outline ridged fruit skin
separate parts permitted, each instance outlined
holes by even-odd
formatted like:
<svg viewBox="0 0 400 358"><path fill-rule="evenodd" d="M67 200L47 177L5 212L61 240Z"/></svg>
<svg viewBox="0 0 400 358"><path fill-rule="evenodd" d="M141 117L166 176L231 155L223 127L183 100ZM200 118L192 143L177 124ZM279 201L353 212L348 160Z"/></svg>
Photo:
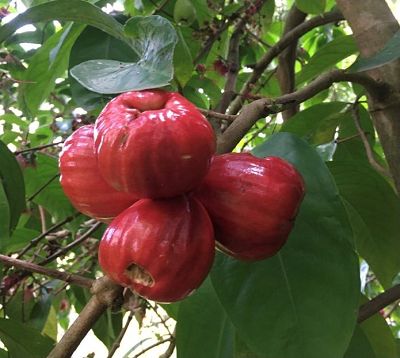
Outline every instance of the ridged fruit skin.
<svg viewBox="0 0 400 358"><path fill-rule="evenodd" d="M289 162L277 157L257 158L250 154L233 153L215 156L211 164L210 170L203 183L195 195L206 208L213 222L218 248L230 255L241 260L260 260L274 255L285 243L294 225L294 221L305 192L303 178Z"/></svg>
<svg viewBox="0 0 400 358"><path fill-rule="evenodd" d="M100 171L107 182L117 190L134 193L143 198L164 198L177 196L187 192L198 186L208 171L211 158L215 151L215 138L212 128L208 122L195 106L178 93L159 90L125 92L109 102L103 110L96 121L95 128L95 143Z"/></svg>
<svg viewBox="0 0 400 358"><path fill-rule="evenodd" d="M129 287L143 297L156 301L167 303L181 300L195 290L203 281L208 274L214 258L215 248L212 223L205 209L195 198L179 197L165 200L141 199L114 219L105 232L99 247L99 263L105 273L118 284ZM149 273L153 280L153 286L146 285L130 277L126 271L133 263Z"/></svg>
<svg viewBox="0 0 400 358"><path fill-rule="evenodd" d="M64 192L77 210L89 216L105 222L109 222L116 216L131 205L138 200L136 196L128 193L119 192L106 183L101 176L97 166L97 161L94 148L94 141L93 137L94 125L86 125L75 131L65 142L59 158L59 166L61 175L60 180Z"/></svg>

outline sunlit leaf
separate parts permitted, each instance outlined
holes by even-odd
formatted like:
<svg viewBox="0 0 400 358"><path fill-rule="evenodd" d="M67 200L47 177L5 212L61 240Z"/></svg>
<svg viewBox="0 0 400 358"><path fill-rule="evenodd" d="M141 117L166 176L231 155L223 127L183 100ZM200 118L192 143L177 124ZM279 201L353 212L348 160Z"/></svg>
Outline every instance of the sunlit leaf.
<svg viewBox="0 0 400 358"><path fill-rule="evenodd" d="M90 90L96 92L105 94L118 93L133 90L139 90L162 87L168 84L172 78L173 74L172 62L174 49L177 42L177 36L174 28L164 17L156 16L141 17L139 16L130 19L125 26L125 33L129 36L132 43L131 45L133 49L139 57L138 62L125 62L110 60L92 60L84 62L76 66L71 69L71 74L77 81Z"/></svg>

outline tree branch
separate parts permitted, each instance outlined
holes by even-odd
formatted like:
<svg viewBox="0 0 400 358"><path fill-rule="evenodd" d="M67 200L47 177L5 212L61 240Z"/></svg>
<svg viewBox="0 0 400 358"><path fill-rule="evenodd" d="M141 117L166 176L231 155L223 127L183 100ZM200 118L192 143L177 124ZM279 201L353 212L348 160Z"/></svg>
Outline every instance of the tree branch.
<svg viewBox="0 0 400 358"><path fill-rule="evenodd" d="M108 358L112 358L117 349L119 348L122 340L133 318L134 314L131 312L128 317L127 321L122 329L119 334L117 338L113 344L111 348L107 357Z"/></svg>
<svg viewBox="0 0 400 358"><path fill-rule="evenodd" d="M250 17L254 16L260 9L264 5L265 0L260 1L256 1L252 6L254 6L254 12L248 13L246 12L244 16L236 23L235 28L232 34L229 44L228 56L227 61L229 70L227 75L227 79L224 87L224 91L221 99L216 109L217 112L224 113L228 107L231 101L234 97L236 92L236 86L237 78L239 71L240 67L239 46L241 38L243 34L244 28L248 21Z"/></svg>
<svg viewBox="0 0 400 358"><path fill-rule="evenodd" d="M101 222L96 222L92 227L79 237L75 240L73 241L69 244L63 247L39 263L41 265L46 265L54 260L59 257L70 251L72 249L90 237L102 224Z"/></svg>
<svg viewBox="0 0 400 358"><path fill-rule="evenodd" d="M25 271L33 272L41 274L57 279L80 286L89 288L93 285L94 280L78 275L70 273L48 268L43 267L39 265L21 260L4 255L0 254L0 262L7 266L11 266L19 268Z"/></svg>
<svg viewBox="0 0 400 358"><path fill-rule="evenodd" d="M357 130L365 149L367 157L369 162L372 167L383 175L388 177L391 178L391 173L384 167L379 164L376 160L374 156L373 151L367 138L362 128L360 123L359 112L359 104L355 103L352 107L351 113Z"/></svg>
<svg viewBox="0 0 400 358"><path fill-rule="evenodd" d="M107 308L114 304L117 299L122 295L122 288L106 277L99 278L101 279L96 280L92 287L93 296L91 298L74 322L54 348L50 353L47 358L69 358L92 327L101 315L105 312Z"/></svg>
<svg viewBox="0 0 400 358"><path fill-rule="evenodd" d="M244 8L242 7L241 7L234 13L224 20L224 22L214 34L208 38L201 50L199 51L197 55L193 61L194 64L197 64L202 58L205 55L209 52L213 44L222 34L222 33L226 31L232 22L242 13Z"/></svg>
<svg viewBox="0 0 400 358"><path fill-rule="evenodd" d="M385 307L396 301L400 298L400 284L392 287L387 290L381 294L362 305L359 310L358 319L359 324L364 321L378 312Z"/></svg>
<svg viewBox="0 0 400 358"><path fill-rule="evenodd" d="M197 109L204 115L208 117L210 117L221 120L225 120L229 122L231 122L235 120L237 116L236 115L232 115L226 114L221 113L210 110L199 108Z"/></svg>
<svg viewBox="0 0 400 358"><path fill-rule="evenodd" d="M57 173L46 182L35 192L28 198L27 199L28 202L31 201L39 194L49 185L56 179L61 175L58 173Z"/></svg>
<svg viewBox="0 0 400 358"><path fill-rule="evenodd" d="M36 238L32 239L30 243L21 250L17 256L18 260L21 257L28 251L33 247L35 246L44 238L49 234L53 232L67 223L70 222L80 215L80 213L74 213L76 214L67 217L63 220L49 228L49 229L38 236Z"/></svg>
<svg viewBox="0 0 400 358"><path fill-rule="evenodd" d="M253 72L248 80L247 80L240 93L232 103L229 110L229 114L237 114L243 103L243 99L250 91L253 85L258 81L262 74L275 57L293 42L298 40L302 36L314 28L331 22L335 22L343 19L342 15L339 11L335 10L330 12L314 17L291 30L285 35L273 46L269 50L260 60L255 66Z"/></svg>
<svg viewBox="0 0 400 358"><path fill-rule="evenodd" d="M329 88L334 82L347 81L358 83L362 85L374 95L382 95L387 88L366 75L354 73L349 74L342 70L333 70L320 76L301 89L289 94L284 95L275 99L263 98L255 101L248 105L244 106L242 110L235 120L218 139L217 146L217 153L224 153L232 151L237 144L255 123L258 119L271 113L281 112L289 106L301 103L317 94L323 90Z"/></svg>
<svg viewBox="0 0 400 358"><path fill-rule="evenodd" d="M285 49L281 53L278 58L277 77L279 85L282 94L292 93L295 89L295 65L297 54L297 50L298 38ZM284 37L289 32L304 22L307 15L301 11L294 4L288 14L285 24L283 35ZM282 114L283 119L285 120L296 114L299 108L295 105L287 108Z"/></svg>
<svg viewBox="0 0 400 358"><path fill-rule="evenodd" d="M63 141L59 141L61 142L52 143L35 147L25 149L17 151L14 152L15 156L16 155L23 153L35 151L43 149L50 147L56 146L57 145L62 144L65 142Z"/></svg>

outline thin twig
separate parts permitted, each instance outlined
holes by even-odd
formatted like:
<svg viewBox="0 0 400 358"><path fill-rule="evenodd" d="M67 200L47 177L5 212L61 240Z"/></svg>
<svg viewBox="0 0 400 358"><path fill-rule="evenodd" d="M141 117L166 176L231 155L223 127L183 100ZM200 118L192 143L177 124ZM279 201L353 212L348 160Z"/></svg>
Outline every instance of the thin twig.
<svg viewBox="0 0 400 358"><path fill-rule="evenodd" d="M249 93L253 85L258 81L262 74L272 61L277 56L288 46L305 34L314 28L331 22L335 22L343 19L343 15L337 10L333 10L333 11L316 16L294 28L285 35L274 45L267 52L254 67L253 72L242 88L239 95L232 103L229 109L229 114L237 114L241 107L246 94Z"/></svg>
<svg viewBox="0 0 400 358"><path fill-rule="evenodd" d="M30 241L30 243L21 250L17 256L18 260L21 257L28 251L33 247L35 246L44 238L49 234L53 232L67 223L70 222L80 215L80 213L74 213L76 214L67 217L63 220L49 228L49 229Z"/></svg>
<svg viewBox="0 0 400 358"><path fill-rule="evenodd" d="M241 153L249 143L253 140L269 126L270 122L269 122L267 123L266 123L260 128L253 133L249 139L244 142L240 150Z"/></svg>
<svg viewBox="0 0 400 358"><path fill-rule="evenodd" d="M25 149L17 151L14 152L15 156L16 155L23 153L35 151L43 149L50 147L56 146L57 145L62 144L65 142L63 141L59 141L61 142L57 142L43 145L35 147Z"/></svg>
<svg viewBox="0 0 400 358"><path fill-rule="evenodd" d="M358 323L362 322L372 316L379 311L387 306L400 299L400 283L390 288L361 306L359 311L358 318Z"/></svg>
<svg viewBox="0 0 400 358"><path fill-rule="evenodd" d="M175 349L176 343L176 338L175 340L176 334L176 325L172 334L171 338L173 338L170 342L170 343L167 349L159 358L169 358L173 353Z"/></svg>
<svg viewBox="0 0 400 358"><path fill-rule="evenodd" d="M154 307L152 306L150 302L148 302L148 303L152 309L158 317L165 328L170 335L172 335L172 334L167 324L166 325L166 320L161 316L157 309L157 304L155 303Z"/></svg>
<svg viewBox="0 0 400 358"><path fill-rule="evenodd" d="M150 350L158 346L168 342L172 342L170 341L174 339L171 337L164 339L153 344L144 349L132 357L134 358L138 358L145 353Z"/></svg>
<svg viewBox="0 0 400 358"><path fill-rule="evenodd" d="M199 110L203 115L211 117L222 120L227 120L225 121L231 122L235 120L237 116L238 115L233 115L225 114L206 109L198 108Z"/></svg>
<svg viewBox="0 0 400 358"><path fill-rule="evenodd" d="M45 265L53 261L57 258L64 255L72 249L77 246L90 237L102 224L101 222L97 222L88 230L85 233L69 244L60 249L39 263L41 265Z"/></svg>
<svg viewBox="0 0 400 358"><path fill-rule="evenodd" d="M35 192L28 198L27 199L28 202L31 201L39 194L49 185L57 178L61 175L58 173L57 173L46 182Z"/></svg>
<svg viewBox="0 0 400 358"><path fill-rule="evenodd" d="M132 320L134 316L135 315L131 312L128 317L126 322L124 326L121 330L118 336L114 342L111 348L107 357L108 358L112 358L117 349L119 348L122 340Z"/></svg>
<svg viewBox="0 0 400 358"><path fill-rule="evenodd" d="M356 102L352 107L352 111L351 111L354 122L357 130L365 149L368 160L371 166L376 170L385 176L389 177L390 179L391 175L389 171L389 170L380 165L376 160L374 156L373 151L371 147L367 137L361 126L360 121L359 108L359 104Z"/></svg>
<svg viewBox="0 0 400 358"><path fill-rule="evenodd" d="M0 262L7 266L11 266L16 267L22 269L26 271L38 273L70 283L75 284L82 287L86 287L90 288L93 284L94 280L78 275L70 273L48 268L43 267L39 265L21 260L4 255L0 254Z"/></svg>

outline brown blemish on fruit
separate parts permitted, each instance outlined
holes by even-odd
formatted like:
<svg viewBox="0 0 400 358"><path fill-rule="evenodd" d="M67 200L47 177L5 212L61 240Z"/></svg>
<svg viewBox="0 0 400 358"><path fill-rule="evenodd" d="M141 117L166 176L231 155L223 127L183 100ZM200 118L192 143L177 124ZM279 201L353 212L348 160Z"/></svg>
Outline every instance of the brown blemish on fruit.
<svg viewBox="0 0 400 358"><path fill-rule="evenodd" d="M154 280L150 274L144 269L138 265L134 263L127 267L125 271L125 275L134 283L139 284L145 286L152 287L154 284Z"/></svg>

